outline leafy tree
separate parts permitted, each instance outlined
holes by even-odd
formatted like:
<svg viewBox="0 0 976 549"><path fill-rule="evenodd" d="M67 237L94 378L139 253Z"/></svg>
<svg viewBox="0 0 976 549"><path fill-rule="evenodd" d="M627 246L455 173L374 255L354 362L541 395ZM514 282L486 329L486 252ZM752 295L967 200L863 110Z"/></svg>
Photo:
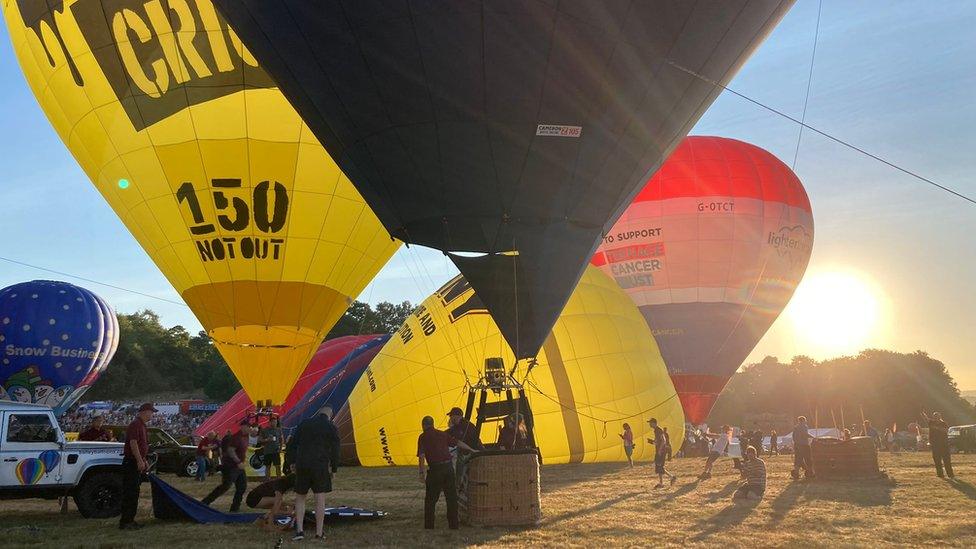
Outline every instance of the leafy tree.
<svg viewBox="0 0 976 549"><path fill-rule="evenodd" d="M326 339L349 335L385 333L393 333L400 327L415 307L408 301L404 301L399 304L384 302L378 303L375 309L365 302L355 301L328 334Z"/></svg>
<svg viewBox="0 0 976 549"><path fill-rule="evenodd" d="M906 353L869 349L855 356L847 356L818 362L806 356L797 356L788 364L781 363L774 357L766 357L762 362L747 366L732 378L709 417L709 423L741 424L745 415L759 413L785 414L790 416L805 415L813 422L816 417L821 427L838 425L860 423L862 417L869 419L881 430L895 423L901 430L911 422L920 420L920 411L941 411L950 425L976 422L976 408L962 397L943 363L920 351Z"/></svg>

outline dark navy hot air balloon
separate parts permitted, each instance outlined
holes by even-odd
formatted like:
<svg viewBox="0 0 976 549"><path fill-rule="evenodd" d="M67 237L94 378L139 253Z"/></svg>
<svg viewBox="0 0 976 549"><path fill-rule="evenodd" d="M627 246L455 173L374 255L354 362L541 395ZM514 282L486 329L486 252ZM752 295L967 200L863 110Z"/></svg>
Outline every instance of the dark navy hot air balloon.
<svg viewBox="0 0 976 549"><path fill-rule="evenodd" d="M573 291L600 239L723 88L791 6L792 0L748 0L703 2L543 1L286 0L214 0L216 5L392 235L407 243L431 247L448 253L488 310L518 360L536 357Z"/></svg>
<svg viewBox="0 0 976 549"><path fill-rule="evenodd" d="M304 420L311 417L325 405L333 406L334 412L338 412L345 403L371 361L391 337L387 334L376 336L355 348L325 374L282 418L282 427L289 430L296 428Z"/></svg>
<svg viewBox="0 0 976 549"><path fill-rule="evenodd" d="M77 401L105 369L117 349L119 338L118 320L113 309L100 297L86 289L64 282L38 280L12 285L0 291L0 398L51 406L59 415Z"/></svg>

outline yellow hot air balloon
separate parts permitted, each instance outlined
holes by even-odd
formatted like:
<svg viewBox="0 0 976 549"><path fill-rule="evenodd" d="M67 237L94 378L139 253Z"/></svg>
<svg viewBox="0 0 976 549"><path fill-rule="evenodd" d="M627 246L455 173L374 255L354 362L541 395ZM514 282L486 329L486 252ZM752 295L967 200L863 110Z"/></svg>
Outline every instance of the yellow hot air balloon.
<svg viewBox="0 0 976 549"><path fill-rule="evenodd" d="M684 418L680 404L656 344L640 312L616 283L593 266L587 270L543 346L524 387L535 419L535 438L546 463L621 461L626 459L619 434L624 421L632 426L637 444L634 458L652 458L653 446L643 443L649 430L647 420L655 416L668 431L676 447L683 438ZM465 407L468 383L475 383L487 357L503 357L506 364L514 364L514 356L486 309L460 275L425 300L377 355L350 396L347 407L336 417L345 442L354 441L358 461L366 466L415 464L421 417L431 415L446 429L446 414L453 406ZM498 433L494 425L482 430L483 442L495 442ZM520 380L525 371L515 374Z"/></svg>
<svg viewBox="0 0 976 549"><path fill-rule="evenodd" d="M330 327L398 247L283 96L207 0L154 0L74 1L3 0L4 14L13 45L28 82L50 121L102 195L197 316L252 399L280 404Z"/></svg>

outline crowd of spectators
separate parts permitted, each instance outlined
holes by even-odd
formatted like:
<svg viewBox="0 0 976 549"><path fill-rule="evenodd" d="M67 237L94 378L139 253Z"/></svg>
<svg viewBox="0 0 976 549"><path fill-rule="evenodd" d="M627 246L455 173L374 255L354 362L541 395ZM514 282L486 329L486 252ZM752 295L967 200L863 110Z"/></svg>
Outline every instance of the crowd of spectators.
<svg viewBox="0 0 976 549"><path fill-rule="evenodd" d="M88 428L93 418L98 415L103 416L105 426L127 426L135 417L138 404L128 403L119 403L111 410L76 409L67 411L60 419L61 428L66 432L81 432ZM176 439L189 439L196 428L210 416L212 412L194 412L187 414L154 414L147 427L154 427L163 429Z"/></svg>

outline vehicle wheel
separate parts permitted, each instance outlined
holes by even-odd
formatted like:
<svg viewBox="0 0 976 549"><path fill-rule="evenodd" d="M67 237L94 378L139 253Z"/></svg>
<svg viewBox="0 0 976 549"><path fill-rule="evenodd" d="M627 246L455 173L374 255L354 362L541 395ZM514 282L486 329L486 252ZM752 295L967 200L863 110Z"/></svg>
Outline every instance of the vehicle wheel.
<svg viewBox="0 0 976 549"><path fill-rule="evenodd" d="M192 478L197 476L198 470L198 464L194 458L188 458L183 464L181 470L181 475Z"/></svg>
<svg viewBox="0 0 976 549"><path fill-rule="evenodd" d="M105 472L95 474L87 478L76 488L73 499L81 514L85 518L108 518L118 516L121 512L122 478L120 473Z"/></svg>

